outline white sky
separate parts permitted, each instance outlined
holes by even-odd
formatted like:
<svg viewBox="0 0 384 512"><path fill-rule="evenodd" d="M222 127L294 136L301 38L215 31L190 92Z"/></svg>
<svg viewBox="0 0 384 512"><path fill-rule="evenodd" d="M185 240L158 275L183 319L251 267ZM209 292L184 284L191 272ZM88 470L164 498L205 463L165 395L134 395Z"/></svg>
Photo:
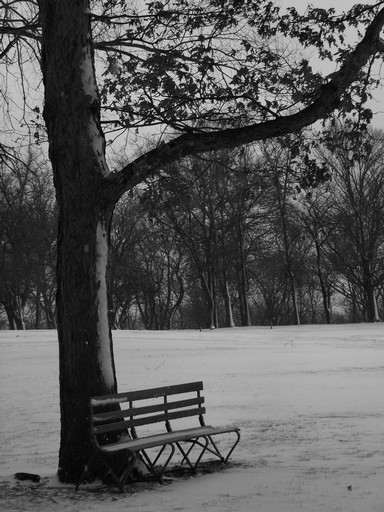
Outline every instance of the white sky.
<svg viewBox="0 0 384 512"><path fill-rule="evenodd" d="M337 13L348 10L360 0L313 0L311 3L306 0L276 0L276 4L280 4L284 8L290 6L294 6L300 11L304 11L310 3L319 8L329 8L334 7ZM22 114L21 110L11 103L10 109L16 111L10 115L15 118L13 123L6 122L5 128L9 130L7 134L1 133L2 142L11 143L17 138L19 132L23 133L25 131L19 128L18 121ZM376 114L374 120L375 126L384 128L384 113L379 113L384 110L384 90L374 92L375 101L371 103L371 107ZM29 100L29 107L41 106L39 99L41 90L40 88L41 84L32 82L32 86L28 92ZM331 73L335 71L336 65L328 64L327 68L323 68L326 74ZM361 0L363 3L374 4L376 0ZM36 115L27 113L27 119ZM19 84L16 83L14 88L19 89ZM309 60L313 61L313 57ZM8 78L11 79L10 75Z"/></svg>
<svg viewBox="0 0 384 512"><path fill-rule="evenodd" d="M306 0L280 0L281 7L295 6L299 10L305 10L309 3L318 8L322 8L326 9L331 8L335 8L336 12L341 12L349 9L359 2L358 0L313 0L311 3ZM368 5L376 3L375 0L363 0L359 3L364 3Z"/></svg>
<svg viewBox="0 0 384 512"><path fill-rule="evenodd" d="M281 7L295 6L298 11L304 11L309 4L311 4L318 8L328 9L333 7L337 14L348 10L358 3L363 3L369 5L374 5L377 1L375 0L313 0L309 2L306 0L280 0ZM379 129L384 129L384 89L379 89L373 92L373 99L369 105L374 114L372 124ZM336 69L330 69L329 72L332 72Z"/></svg>

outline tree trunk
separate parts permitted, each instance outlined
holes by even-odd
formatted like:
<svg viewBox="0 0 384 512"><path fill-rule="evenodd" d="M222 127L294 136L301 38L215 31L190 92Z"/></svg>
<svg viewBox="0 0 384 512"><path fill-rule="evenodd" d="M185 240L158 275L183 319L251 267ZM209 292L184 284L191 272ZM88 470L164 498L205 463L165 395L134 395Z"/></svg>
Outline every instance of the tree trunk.
<svg viewBox="0 0 384 512"><path fill-rule="evenodd" d="M235 327L235 324L233 316L232 305L229 287L227 273L225 270L223 273L223 291L225 307L226 319L226 326L229 327Z"/></svg>
<svg viewBox="0 0 384 512"><path fill-rule="evenodd" d="M331 324L331 320L330 299L329 292L327 289L325 285L322 273L318 274L321 289L322 297L323 308L326 321L327 324Z"/></svg>
<svg viewBox="0 0 384 512"><path fill-rule="evenodd" d="M218 325L217 309L216 302L216 292L214 278L212 272L209 271L208 278L207 294L208 312L208 321L210 329L215 329Z"/></svg>
<svg viewBox="0 0 384 512"><path fill-rule="evenodd" d="M369 322L379 322L380 318L378 310L375 288L370 281L369 283L365 283L366 298L367 304L367 317Z"/></svg>
<svg viewBox="0 0 384 512"><path fill-rule="evenodd" d="M375 322L380 321L377 304L375 288L374 283L374 277L370 267L372 258L363 257L362 265L363 275L363 280L362 284L366 299L365 300L365 315L368 322Z"/></svg>
<svg viewBox="0 0 384 512"><path fill-rule="evenodd" d="M106 275L108 248L108 230L110 214L85 212L74 222L69 222L62 214L60 218L58 246L58 291L57 296L59 336L60 370L61 440L59 460L59 470L60 478L65 481L72 481L77 478L85 463L89 453L89 438L88 417L90 396L116 392L116 382L113 358L111 334L108 319Z"/></svg>
<svg viewBox="0 0 384 512"><path fill-rule="evenodd" d="M171 330L173 325L173 319L174 315L180 308L183 301L185 292L184 287L184 281L182 276L178 273L177 274L177 278L179 285L179 294L175 302L170 311L169 316L168 324L167 326L168 330Z"/></svg>
<svg viewBox="0 0 384 512"><path fill-rule="evenodd" d="M327 324L331 324L331 316L329 304L330 300L329 299L329 293L325 284L323 275L322 264L321 247L317 239L315 239L316 257L316 268L321 290L322 296L323 307L326 321Z"/></svg>
<svg viewBox="0 0 384 512"><path fill-rule="evenodd" d="M56 329L57 325L56 324L55 305L51 302L53 301L48 296L48 294L43 292L42 294L43 298L43 307L46 320L47 324L47 328L52 329Z"/></svg>
<svg viewBox="0 0 384 512"><path fill-rule="evenodd" d="M287 216L287 205L286 201L287 187L287 176L284 176L284 185L282 186L279 180L279 175L275 170L274 181L277 200L279 207L279 214L280 212L282 230L285 258L286 270L291 292L291 297L293 309L294 321L295 325L300 325L300 317L297 298L296 280L292 267L291 242L288 235Z"/></svg>
<svg viewBox="0 0 384 512"><path fill-rule="evenodd" d="M41 317L41 295L38 285L37 287L35 301L35 328L37 331L40 327Z"/></svg>
<svg viewBox="0 0 384 512"><path fill-rule="evenodd" d="M45 89L44 116L49 136L49 153L54 174L59 216L57 278L57 298L60 380L61 436L59 462L59 476L62 481L76 482L88 458L90 449L88 418L90 396L113 392L117 389L108 314L106 278L110 224L114 203L102 199L103 181L109 172L105 162L105 143L99 121L99 100L94 71L89 9L88 1L40 0L43 36L42 66Z"/></svg>
<svg viewBox="0 0 384 512"><path fill-rule="evenodd" d="M295 325L299 325L301 324L298 304L297 297L296 284L296 280L295 277L289 265L288 270L288 276L290 284L292 303L293 307L293 311L294 321Z"/></svg>
<svg viewBox="0 0 384 512"><path fill-rule="evenodd" d="M7 304L3 303L3 306L6 313L9 326L9 329L12 330L18 330L17 325L16 318L13 308L12 308Z"/></svg>
<svg viewBox="0 0 384 512"><path fill-rule="evenodd" d="M249 308L248 293L247 295L248 281L247 276L245 254L244 256L243 236L241 224L240 221L238 227L240 258L240 267L239 274L240 272L239 283L239 300L241 313L242 323L243 326L251 326L250 312Z"/></svg>
<svg viewBox="0 0 384 512"><path fill-rule="evenodd" d="M20 298L16 296L11 292L6 292L6 297L3 297L2 303L5 311L6 312L10 330L25 330L24 315L23 311L24 309L23 302Z"/></svg>

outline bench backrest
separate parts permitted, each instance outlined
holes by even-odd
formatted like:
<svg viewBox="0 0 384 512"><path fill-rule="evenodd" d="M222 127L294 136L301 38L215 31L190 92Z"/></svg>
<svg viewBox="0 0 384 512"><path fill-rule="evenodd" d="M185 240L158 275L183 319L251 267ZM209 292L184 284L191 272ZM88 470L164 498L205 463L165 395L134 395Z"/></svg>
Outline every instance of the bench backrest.
<svg viewBox="0 0 384 512"><path fill-rule="evenodd" d="M161 422L165 423L167 430L171 431L171 421L176 419L194 416L198 416L200 425L204 425L203 413L205 413L204 398L201 394L203 387L202 381L176 385L108 395L92 397L90 401L91 413L91 429L92 435L106 434L111 432L129 430L132 436L136 437L136 428L142 426Z"/></svg>

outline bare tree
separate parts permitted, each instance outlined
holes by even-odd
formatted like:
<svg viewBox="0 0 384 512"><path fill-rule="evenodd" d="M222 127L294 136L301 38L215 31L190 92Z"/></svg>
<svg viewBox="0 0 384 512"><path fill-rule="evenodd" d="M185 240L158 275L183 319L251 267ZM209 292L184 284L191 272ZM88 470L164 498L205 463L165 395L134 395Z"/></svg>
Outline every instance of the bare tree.
<svg viewBox="0 0 384 512"><path fill-rule="evenodd" d="M331 212L331 205L332 201L329 189L329 184L320 185L313 190L309 190L298 202L297 217L300 224L311 239L314 253L310 253L308 260L309 264L318 279L321 292L324 315L327 324L331 324L331 298L334 288L336 277L336 273L328 258L328 244L331 236L336 227L337 221Z"/></svg>
<svg viewBox="0 0 384 512"><path fill-rule="evenodd" d="M35 154L30 151L25 160L20 157L8 160L0 165L0 301L6 312L10 329L24 329L26 325L36 327L55 327L54 310L54 297L55 283L54 276L56 240L56 215L54 194L50 168Z"/></svg>
<svg viewBox="0 0 384 512"><path fill-rule="evenodd" d="M383 262L384 232L383 228L384 218L384 185L383 168L384 162L382 157L383 141L381 133L362 135L345 127L341 127L333 132L332 153L328 154L327 163L332 169L333 176L331 189L332 193L331 206L334 228L328 242L331 252L331 260L342 277L359 289L363 299L362 305L365 319L372 322L380 320L377 305L377 291L384 281Z"/></svg>

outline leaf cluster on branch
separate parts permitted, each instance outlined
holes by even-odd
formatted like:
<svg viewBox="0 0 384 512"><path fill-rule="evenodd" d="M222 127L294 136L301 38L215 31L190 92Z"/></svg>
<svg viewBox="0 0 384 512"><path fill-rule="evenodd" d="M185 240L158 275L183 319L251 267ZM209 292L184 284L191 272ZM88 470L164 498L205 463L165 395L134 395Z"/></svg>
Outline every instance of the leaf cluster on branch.
<svg viewBox="0 0 384 512"><path fill-rule="evenodd" d="M133 3L122 0L94 0L85 15L91 15L93 44L95 48L102 109L102 121L106 131L117 132L149 126L169 127L178 132L208 132L280 120L310 107L320 98L324 105L324 115L336 106L333 102L326 106L327 89L344 88L337 92L338 108L349 113L356 110L366 123L372 114L363 105L370 97L371 88L380 80L370 72L378 52L383 48L372 20L381 26L380 10L383 2L356 5L349 12L337 14L333 8L327 10L309 6L303 14L291 7L283 11L271 1L169 0ZM25 66L27 60L39 59L40 21L36 3L26 0L4 1L0 1L0 55L5 66L3 76L4 84L11 64L18 63L23 80L27 81ZM331 77L323 76L313 68L308 52L315 52L321 60L340 61L341 69ZM358 56L349 43L351 28L361 37L368 30ZM358 61L359 71L351 69L352 61ZM362 57L369 64L366 70L361 63Z"/></svg>

